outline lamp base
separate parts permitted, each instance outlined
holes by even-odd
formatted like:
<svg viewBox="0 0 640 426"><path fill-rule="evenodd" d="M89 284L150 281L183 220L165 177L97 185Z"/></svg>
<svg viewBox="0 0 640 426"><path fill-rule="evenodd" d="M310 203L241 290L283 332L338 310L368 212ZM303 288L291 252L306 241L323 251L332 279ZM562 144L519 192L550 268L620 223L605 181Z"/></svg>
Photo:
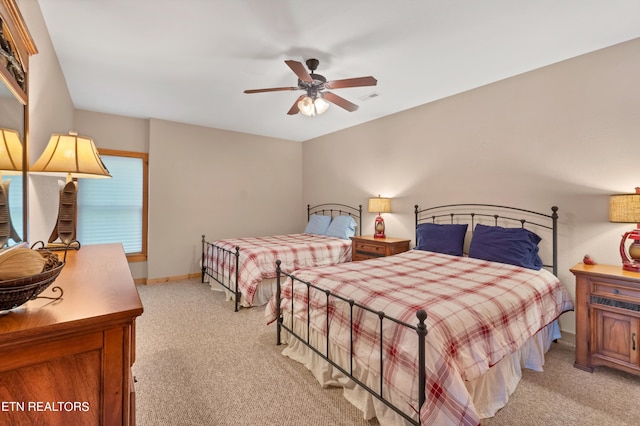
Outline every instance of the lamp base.
<svg viewBox="0 0 640 426"><path fill-rule="evenodd" d="M632 231L627 232L623 234L620 246L620 253L622 260L623 270L635 272L640 272L640 229L637 228ZM625 249L625 243L627 239L633 240L627 251Z"/></svg>
<svg viewBox="0 0 640 426"><path fill-rule="evenodd" d="M379 215L378 215L375 221L375 223L374 227L375 231L374 238L386 238L385 231L385 226L383 218Z"/></svg>
<svg viewBox="0 0 640 426"><path fill-rule="evenodd" d="M56 245L55 241L59 239L62 246L61 251L68 245L78 241L76 241L77 200L77 181L71 180L65 184L60 191L58 217L54 228L48 240L48 243Z"/></svg>
<svg viewBox="0 0 640 426"><path fill-rule="evenodd" d="M623 265L623 270L635 272L640 272L640 264L635 264L637 263L632 264L626 263L624 264Z"/></svg>
<svg viewBox="0 0 640 426"><path fill-rule="evenodd" d="M46 244L45 248L48 250L52 251L73 250L78 250L82 247L81 246L80 242L76 241L72 241L68 244L62 243L50 243Z"/></svg>

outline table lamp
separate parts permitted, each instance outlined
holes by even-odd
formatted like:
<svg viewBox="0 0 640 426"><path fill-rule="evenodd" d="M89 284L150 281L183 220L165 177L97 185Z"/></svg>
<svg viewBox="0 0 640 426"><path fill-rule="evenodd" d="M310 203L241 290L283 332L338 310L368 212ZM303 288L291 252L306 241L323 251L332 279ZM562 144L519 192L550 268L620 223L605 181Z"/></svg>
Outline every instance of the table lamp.
<svg viewBox="0 0 640 426"><path fill-rule="evenodd" d="M636 228L623 234L620 246L620 253L622 260L623 269L636 272L640 271L640 187L635 187L636 192L631 194L618 194L610 196L609 211L609 221L619 223L636 223ZM626 247L626 239L633 240L632 241L627 251Z"/></svg>
<svg viewBox="0 0 640 426"><path fill-rule="evenodd" d="M104 165L91 137L79 136L75 131L68 134L53 134L46 148L40 157L31 168L29 172L41 174L64 175L66 179L65 185L60 191L60 199L58 217L47 247L51 249L80 248L80 244L76 239L77 205L77 178L111 178L110 173ZM58 238L61 243L55 243Z"/></svg>
<svg viewBox="0 0 640 426"><path fill-rule="evenodd" d="M368 213L379 213L375 220L374 227L375 231L374 238L386 238L385 231L385 225L381 213L391 213L391 198L383 198L378 196L379 197L369 198L368 203Z"/></svg>

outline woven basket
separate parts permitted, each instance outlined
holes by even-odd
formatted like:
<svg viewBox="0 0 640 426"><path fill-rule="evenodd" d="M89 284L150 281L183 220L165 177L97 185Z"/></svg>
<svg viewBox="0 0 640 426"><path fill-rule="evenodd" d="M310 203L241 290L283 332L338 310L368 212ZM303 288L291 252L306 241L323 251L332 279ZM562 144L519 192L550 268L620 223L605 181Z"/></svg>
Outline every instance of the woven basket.
<svg viewBox="0 0 640 426"><path fill-rule="evenodd" d="M43 272L32 276L8 280L0 281L0 311L12 309L20 306L30 300L35 298L47 288L57 278L65 264L64 262L59 261L47 263Z"/></svg>

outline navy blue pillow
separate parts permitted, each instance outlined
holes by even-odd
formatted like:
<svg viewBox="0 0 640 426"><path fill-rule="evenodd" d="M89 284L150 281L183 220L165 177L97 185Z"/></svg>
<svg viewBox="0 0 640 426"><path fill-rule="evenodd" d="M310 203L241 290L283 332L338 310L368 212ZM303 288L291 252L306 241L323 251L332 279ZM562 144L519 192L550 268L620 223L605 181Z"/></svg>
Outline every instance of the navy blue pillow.
<svg viewBox="0 0 640 426"><path fill-rule="evenodd" d="M415 249L429 251L458 256L462 256L465 236L468 226L467 224L444 224L424 223L419 225L416 230L417 238Z"/></svg>
<svg viewBox="0 0 640 426"><path fill-rule="evenodd" d="M474 231L469 251L469 257L485 260L499 262L519 266L530 269L539 270L544 265L538 254L538 244L542 239L535 233L523 228L505 228L497 226L489 226L477 224Z"/></svg>

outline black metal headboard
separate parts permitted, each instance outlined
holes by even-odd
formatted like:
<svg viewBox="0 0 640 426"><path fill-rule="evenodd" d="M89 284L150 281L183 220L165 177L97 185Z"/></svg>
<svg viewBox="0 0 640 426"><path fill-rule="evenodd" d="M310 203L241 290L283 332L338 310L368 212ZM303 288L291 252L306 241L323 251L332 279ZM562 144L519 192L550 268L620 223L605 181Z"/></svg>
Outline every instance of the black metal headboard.
<svg viewBox="0 0 640 426"><path fill-rule="evenodd" d="M557 242L557 234L558 206L551 207L551 214L547 214L519 208L506 206L487 204L451 204L427 208L420 210L417 204L415 208L416 242L417 242L417 228L420 223L469 223L472 233L476 224L485 221L491 222L494 226L513 227L518 226L534 231L538 228L550 231L552 236L551 241L552 263L545 262L544 266L552 269L553 274L557 276L558 257ZM521 217L513 217L519 215Z"/></svg>
<svg viewBox="0 0 640 426"><path fill-rule="evenodd" d="M357 234L361 236L362 234L362 205L355 207L337 203L325 203L314 206L308 205L308 221L312 214L318 214L331 216L348 215L356 219L358 227Z"/></svg>

